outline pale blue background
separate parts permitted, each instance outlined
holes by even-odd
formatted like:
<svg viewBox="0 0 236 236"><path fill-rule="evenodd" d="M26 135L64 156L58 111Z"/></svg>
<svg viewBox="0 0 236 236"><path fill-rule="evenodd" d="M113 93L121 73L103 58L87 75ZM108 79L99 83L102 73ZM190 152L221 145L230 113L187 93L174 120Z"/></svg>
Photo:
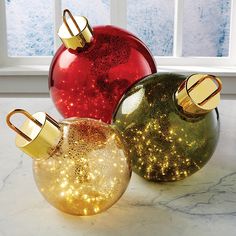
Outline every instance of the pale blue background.
<svg viewBox="0 0 236 236"><path fill-rule="evenodd" d="M6 4L7 18L7 26L8 52L9 56L48 56L53 55L54 44L53 41L53 0L42 0L38 1L32 0L5 0ZM184 15L183 56L216 56L220 57L228 55L229 41L230 17L230 0L184 0ZM127 13L128 29L142 39L149 47L154 55L163 56L172 56L173 50L174 4L174 0L127 0L128 6ZM103 24L110 24L110 0L63 0L63 8L70 8L74 14L81 14L88 17L92 25Z"/></svg>
<svg viewBox="0 0 236 236"><path fill-rule="evenodd" d="M230 9L231 1L229 0L184 0L184 13L183 54L185 56L216 56L220 57L224 56L228 56L229 43L230 25Z"/></svg>

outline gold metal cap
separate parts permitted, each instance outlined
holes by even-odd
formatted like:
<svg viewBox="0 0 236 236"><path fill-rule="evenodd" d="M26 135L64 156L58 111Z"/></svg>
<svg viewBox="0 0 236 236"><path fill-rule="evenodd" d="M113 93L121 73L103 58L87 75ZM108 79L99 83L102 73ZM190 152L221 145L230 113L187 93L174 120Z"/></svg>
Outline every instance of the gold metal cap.
<svg viewBox="0 0 236 236"><path fill-rule="evenodd" d="M6 118L6 121L9 127L14 130L17 134L16 139L16 146L34 159L39 160L48 158L52 152L59 142L61 137L61 133L59 125L56 121L47 114L43 112L39 112L32 115L26 111L21 109L16 109L9 113ZM19 129L12 124L10 120L13 115L19 113L24 115L28 118L22 125L21 129Z"/></svg>
<svg viewBox="0 0 236 236"><path fill-rule="evenodd" d="M75 50L78 48L83 48L86 44L91 42L93 37L93 31L88 22L87 18L82 16L78 16L74 17L71 12L67 9L65 9L63 13L63 23L60 28L58 32L58 34L64 44L66 48ZM66 14L68 14L70 18L68 19L66 18Z"/></svg>
<svg viewBox="0 0 236 236"><path fill-rule="evenodd" d="M187 78L179 87L175 95L176 100L178 104L183 110L185 113L193 115L205 114L216 108L220 101L220 92L222 88L222 84L219 78L212 75L202 74L194 74Z"/></svg>

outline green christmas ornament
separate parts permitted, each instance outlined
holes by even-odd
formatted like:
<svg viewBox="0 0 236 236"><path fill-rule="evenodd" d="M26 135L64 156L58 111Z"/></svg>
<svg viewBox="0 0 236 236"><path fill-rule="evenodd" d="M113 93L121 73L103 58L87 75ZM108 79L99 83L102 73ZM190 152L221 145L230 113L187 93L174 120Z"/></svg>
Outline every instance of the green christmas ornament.
<svg viewBox="0 0 236 236"><path fill-rule="evenodd" d="M113 123L122 134L129 146L132 159L132 167L135 172L146 179L152 181L174 181L183 179L191 175L200 169L208 162L214 151L218 142L220 125L218 111L216 107L220 101L220 93L222 86L220 80L213 75L196 74L188 77L176 74L154 74L137 83L124 95L117 108L113 118Z"/></svg>

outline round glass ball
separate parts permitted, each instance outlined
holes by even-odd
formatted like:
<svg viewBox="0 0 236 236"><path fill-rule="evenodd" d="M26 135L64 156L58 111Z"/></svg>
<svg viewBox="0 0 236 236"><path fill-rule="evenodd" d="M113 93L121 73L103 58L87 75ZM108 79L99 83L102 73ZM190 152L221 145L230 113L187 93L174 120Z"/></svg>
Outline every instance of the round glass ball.
<svg viewBox="0 0 236 236"><path fill-rule="evenodd" d="M33 168L35 180L39 190L49 203L61 211L71 214L85 216L99 213L111 207L122 195L126 189L130 180L131 174L131 168L130 161L127 150L118 132L110 126L102 122L90 119L68 119L59 123L61 128L62 137L58 145L49 158L44 160L34 161Z"/></svg>
<svg viewBox="0 0 236 236"><path fill-rule="evenodd" d="M214 152L218 142L220 126L219 115L217 108L204 115L191 117L185 114L179 109L174 96L177 89L187 77L176 74L155 74L147 77L130 88L123 97L114 115L113 122L117 129L121 132L123 137L129 146L133 170L138 174L148 180L157 182L162 181L174 181L183 179L191 175L201 169L209 160Z"/></svg>
<svg viewBox="0 0 236 236"><path fill-rule="evenodd" d="M94 35L91 43L75 51L66 48L63 44L58 50L52 61L49 76L49 84L51 96L59 112L66 118L73 117L92 118L101 120L107 123L111 122L113 112L117 104L126 90L135 82L146 76L156 72L156 68L155 61L145 44L139 39L130 33L114 26L99 26L93 28Z"/></svg>

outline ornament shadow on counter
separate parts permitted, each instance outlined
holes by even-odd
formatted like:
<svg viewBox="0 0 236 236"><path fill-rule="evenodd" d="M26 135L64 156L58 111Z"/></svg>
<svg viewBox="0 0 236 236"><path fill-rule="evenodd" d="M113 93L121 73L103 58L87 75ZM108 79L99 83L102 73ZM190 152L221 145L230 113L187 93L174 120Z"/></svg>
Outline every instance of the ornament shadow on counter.
<svg viewBox="0 0 236 236"><path fill-rule="evenodd" d="M118 201L127 188L131 175L131 165L127 149L118 132L109 125L100 121L89 119L82 119L74 118L68 119L58 122L44 112L39 112L32 115L25 110L17 109L8 114L6 119L8 126L17 133L16 140L16 146L33 159L33 169L35 181L39 190L49 203L61 211L71 214L84 216L96 214L106 210ZM27 117L20 130L12 124L10 120L14 114L21 114Z"/></svg>
<svg viewBox="0 0 236 236"><path fill-rule="evenodd" d="M187 77L176 74L154 74L138 82L128 90L121 100L114 114L113 121L114 126L121 132L123 137L129 146L132 159L132 167L135 172L146 179L152 181L174 181L183 179L191 175L203 167L208 161L212 155L218 142L220 126L218 109L216 107L220 100L220 92L222 88L220 80L214 76L210 75L197 74Z"/></svg>
<svg viewBox="0 0 236 236"><path fill-rule="evenodd" d="M63 23L59 30L58 34L63 43L56 53L51 64L49 76L49 83L50 93L57 109L65 117L81 117L99 119L107 123L111 122L113 112L117 104L126 90L135 82L148 75L155 73L157 72L155 61L146 45L139 39L129 32L111 25L91 27L86 17L78 16L74 17L69 10L65 9L63 15Z"/></svg>

